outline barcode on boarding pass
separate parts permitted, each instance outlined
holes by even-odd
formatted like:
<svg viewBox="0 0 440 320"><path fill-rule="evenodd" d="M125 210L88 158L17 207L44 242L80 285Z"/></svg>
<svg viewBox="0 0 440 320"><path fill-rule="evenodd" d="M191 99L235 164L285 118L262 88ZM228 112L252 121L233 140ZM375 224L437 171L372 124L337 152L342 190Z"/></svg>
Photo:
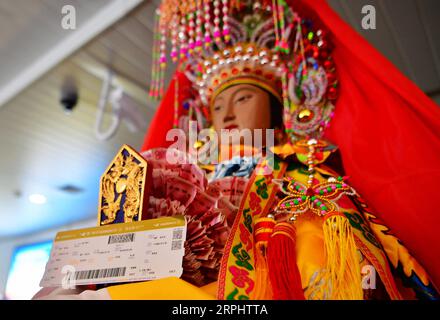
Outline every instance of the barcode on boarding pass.
<svg viewBox="0 0 440 320"><path fill-rule="evenodd" d="M74 275L74 279L76 280L93 279L108 278L125 276L126 271L126 267L120 267L122 268L118 268L98 269L92 270L76 271Z"/></svg>
<svg viewBox="0 0 440 320"><path fill-rule="evenodd" d="M172 245L171 250L180 250L182 247L182 240L174 240L176 241L172 241Z"/></svg>
<svg viewBox="0 0 440 320"><path fill-rule="evenodd" d="M108 244L119 243L133 242L135 237L135 235L134 233L130 233L128 234L123 234L113 235L109 236L108 243Z"/></svg>
<svg viewBox="0 0 440 320"><path fill-rule="evenodd" d="M177 240L182 239L183 235L183 229L174 229L173 231L173 235L172 240Z"/></svg>

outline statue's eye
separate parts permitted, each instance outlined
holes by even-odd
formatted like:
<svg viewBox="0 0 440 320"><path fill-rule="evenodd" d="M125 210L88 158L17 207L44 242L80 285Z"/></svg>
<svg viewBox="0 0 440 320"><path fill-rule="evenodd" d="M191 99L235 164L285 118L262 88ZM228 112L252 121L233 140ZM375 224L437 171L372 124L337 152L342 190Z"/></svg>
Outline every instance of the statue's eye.
<svg viewBox="0 0 440 320"><path fill-rule="evenodd" d="M218 105L214 107L214 111L218 111L221 110L221 106L219 105Z"/></svg>
<svg viewBox="0 0 440 320"><path fill-rule="evenodd" d="M251 97L252 99L252 94L245 94L247 95L243 95L239 97L236 101L236 103L242 103L250 99Z"/></svg>

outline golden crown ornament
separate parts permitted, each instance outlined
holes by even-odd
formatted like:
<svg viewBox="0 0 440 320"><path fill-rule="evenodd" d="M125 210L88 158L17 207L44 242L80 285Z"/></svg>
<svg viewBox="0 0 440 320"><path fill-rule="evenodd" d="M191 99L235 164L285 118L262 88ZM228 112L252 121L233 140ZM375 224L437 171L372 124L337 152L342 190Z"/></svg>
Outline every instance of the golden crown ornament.
<svg viewBox="0 0 440 320"><path fill-rule="evenodd" d="M162 97L164 89L164 79L169 58L179 65L179 70L184 72L193 84L194 92L194 100L184 106L200 122L200 116L206 118L209 125L209 108L216 95L229 86L239 83L254 84L268 91L281 101L284 107L283 119L286 132L292 141L307 138L319 138L333 115L334 103L338 95L338 82L335 68L331 55L331 46L324 30L319 28L310 19L303 19L283 0L242 1L234 0L194 0L188 1L164 0L158 9L155 31L153 74L149 95L158 99ZM180 120L175 119L176 127Z"/></svg>

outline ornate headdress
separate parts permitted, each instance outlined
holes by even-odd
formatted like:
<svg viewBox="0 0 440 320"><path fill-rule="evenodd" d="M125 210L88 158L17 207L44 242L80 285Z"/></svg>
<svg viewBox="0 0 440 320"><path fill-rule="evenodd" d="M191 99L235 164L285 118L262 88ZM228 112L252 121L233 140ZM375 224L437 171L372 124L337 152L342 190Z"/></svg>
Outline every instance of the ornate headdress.
<svg viewBox="0 0 440 320"><path fill-rule="evenodd" d="M209 109L216 96L226 88L233 85L246 83L258 86L269 92L284 105L283 120L286 132L292 140L319 137L333 115L334 103L338 95L338 84L335 67L330 54L331 48L323 30L316 27L311 20L303 19L283 0L240 1L236 0L193 0L189 1L171 0L164 0L157 12L158 18L156 23L153 77L150 95L160 99L163 95L165 70L167 65L167 41L171 40L170 60L179 63L179 67L191 82L194 92L192 101L185 104L190 116L196 114L195 118L209 120ZM175 103L175 125L178 126L178 110L180 106Z"/></svg>

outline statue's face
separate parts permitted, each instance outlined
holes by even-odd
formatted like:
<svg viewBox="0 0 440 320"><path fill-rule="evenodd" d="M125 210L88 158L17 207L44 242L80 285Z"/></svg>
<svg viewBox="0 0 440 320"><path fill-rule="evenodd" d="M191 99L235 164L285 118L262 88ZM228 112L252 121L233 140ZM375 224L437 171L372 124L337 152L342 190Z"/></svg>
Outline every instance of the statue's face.
<svg viewBox="0 0 440 320"><path fill-rule="evenodd" d="M220 136L220 129L248 129L252 130L257 129L267 129L271 127L270 100L269 94L263 90L255 86L246 84L239 84L226 89L217 96L211 107L212 120L214 128Z"/></svg>

